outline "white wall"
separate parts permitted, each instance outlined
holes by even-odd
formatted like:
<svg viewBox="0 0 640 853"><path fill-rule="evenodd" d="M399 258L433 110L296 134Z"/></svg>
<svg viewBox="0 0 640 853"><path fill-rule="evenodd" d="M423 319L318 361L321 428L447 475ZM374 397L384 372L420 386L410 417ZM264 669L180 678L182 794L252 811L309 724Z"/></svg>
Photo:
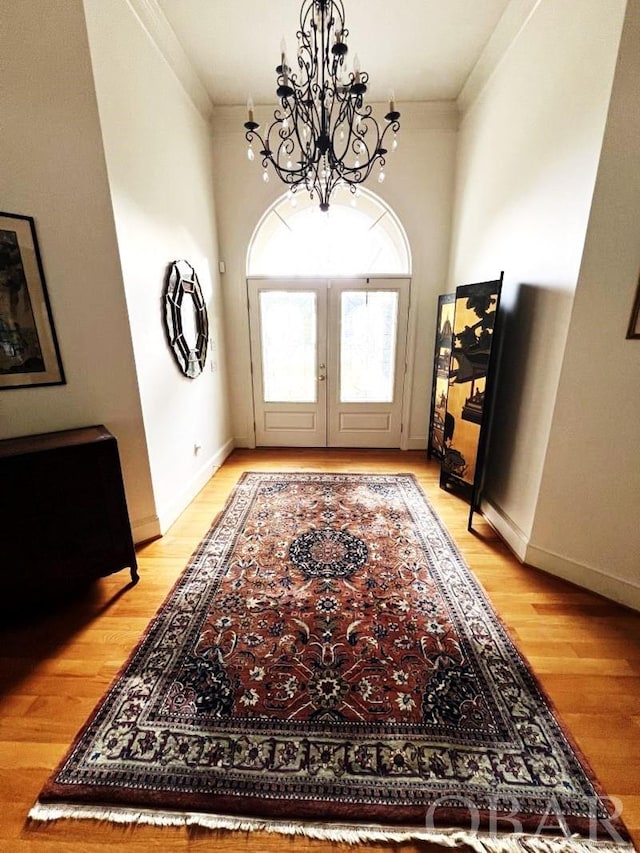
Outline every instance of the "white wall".
<svg viewBox="0 0 640 853"><path fill-rule="evenodd" d="M129 511L134 528L154 519L155 511L130 335L91 70L82 0L24 0L3 4L0 27L2 67L0 94L0 205L4 211L34 216L67 385L0 392L0 438L103 423L117 436L124 475Z"/></svg>
<svg viewBox="0 0 640 853"><path fill-rule="evenodd" d="M416 344L410 355L414 357L413 385L410 391L410 413L407 439L410 448L425 448L431 384L437 294L444 292L450 233L457 124L457 111L451 103L398 105L402 113L398 152L388 157L386 181L381 185L374 181L369 188L390 204L406 229L412 253L413 269L411 329ZM283 192L283 185L272 176L269 184L263 184L260 163L247 161L243 125L247 110L232 107L215 109L213 117L216 200L219 213L219 233L221 257L227 266L223 281L227 328L230 385L235 442L240 446L251 446L253 439L253 421L246 286L246 257L251 236L263 213ZM270 114L266 107L256 111L258 121L267 122ZM384 111L381 106L375 113L379 117Z"/></svg>
<svg viewBox="0 0 640 853"><path fill-rule="evenodd" d="M496 425L490 453L487 492L489 515L521 558L525 556L533 528L574 293L579 272L625 6L625 0L541 0L482 90L463 116L460 133L454 225L449 278L450 286L494 278L504 269L503 309L506 316L503 362L496 403Z"/></svg>
<svg viewBox="0 0 640 853"><path fill-rule="evenodd" d="M226 382L225 347L218 262L211 142L207 118L200 113L128 3L117 0L84 0L98 102L145 425L153 485L161 530L165 530L205 483L232 448ZM212 345L203 374L195 379L188 379L179 372L164 336L162 296L167 267L173 260L186 258L196 271L207 302Z"/></svg>
<svg viewBox="0 0 640 853"><path fill-rule="evenodd" d="M640 396L637 391L640 374L640 340L624 339L638 282L640 260L640 0L630 0L627 13L585 245L568 335L532 537L534 563L640 609L640 461L637 449L640 436Z"/></svg>

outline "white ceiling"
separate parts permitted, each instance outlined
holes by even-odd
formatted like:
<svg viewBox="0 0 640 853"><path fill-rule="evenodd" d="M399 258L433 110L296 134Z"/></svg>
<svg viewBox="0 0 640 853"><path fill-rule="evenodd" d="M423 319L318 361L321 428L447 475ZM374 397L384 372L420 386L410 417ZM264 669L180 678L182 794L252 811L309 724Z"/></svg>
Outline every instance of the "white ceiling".
<svg viewBox="0 0 640 853"><path fill-rule="evenodd" d="M453 100L457 98L503 13L513 0L344 0L346 23L349 30L350 58L357 53L363 70L370 74L369 100L386 101L390 89L394 90L397 101ZM279 62L280 40L285 37L290 55L296 50L301 0L156 0L190 60L214 105L244 104L250 94L256 103L275 103L275 67Z"/></svg>

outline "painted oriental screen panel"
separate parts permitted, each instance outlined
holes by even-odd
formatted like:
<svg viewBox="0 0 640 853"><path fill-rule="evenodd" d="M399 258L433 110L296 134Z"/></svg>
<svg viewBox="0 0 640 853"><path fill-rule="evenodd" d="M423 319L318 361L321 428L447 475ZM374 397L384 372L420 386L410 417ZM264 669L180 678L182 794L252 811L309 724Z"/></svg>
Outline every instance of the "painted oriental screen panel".
<svg viewBox="0 0 640 853"><path fill-rule="evenodd" d="M466 285L456 288L455 308L446 411L444 418L444 457L442 461L440 487L457 491L473 501L473 494L478 491L486 438L486 423L490 408L489 399L493 359L492 353L501 289L501 280Z"/></svg>
<svg viewBox="0 0 640 853"><path fill-rule="evenodd" d="M445 420L449 381L450 360L452 343L455 305L455 294L445 294L438 297L438 309L436 325L436 334L430 424L428 442L428 455L442 460L445 452Z"/></svg>

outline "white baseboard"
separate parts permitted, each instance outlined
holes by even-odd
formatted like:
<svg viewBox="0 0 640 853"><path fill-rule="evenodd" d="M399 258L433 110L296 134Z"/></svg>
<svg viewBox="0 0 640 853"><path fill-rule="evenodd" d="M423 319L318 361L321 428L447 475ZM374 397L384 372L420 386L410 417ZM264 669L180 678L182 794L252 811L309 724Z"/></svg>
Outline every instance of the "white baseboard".
<svg viewBox="0 0 640 853"><path fill-rule="evenodd" d="M161 534L160 520L157 515L153 515L131 521L133 541L137 544L158 538Z"/></svg>
<svg viewBox="0 0 640 853"><path fill-rule="evenodd" d="M237 436L233 439L235 448L250 449L256 449L255 439L253 436L245 435L243 436Z"/></svg>
<svg viewBox="0 0 640 853"><path fill-rule="evenodd" d="M409 437L406 442L406 448L402 449L413 450L426 450L427 446L426 439L423 435L422 437Z"/></svg>
<svg viewBox="0 0 640 853"><path fill-rule="evenodd" d="M159 524L162 536L212 477L235 447L235 442L233 438L227 441L224 445L202 464L198 470L171 503L159 510Z"/></svg>
<svg viewBox="0 0 640 853"><path fill-rule="evenodd" d="M214 471L218 469L235 448L235 442L233 438L230 438L219 450L212 458L213 459Z"/></svg>
<svg viewBox="0 0 640 853"><path fill-rule="evenodd" d="M575 562L560 555L530 545L527 550L526 563L605 597L635 610L640 610L640 586L623 579L608 575L597 569Z"/></svg>
<svg viewBox="0 0 640 853"><path fill-rule="evenodd" d="M568 581L580 587L636 610L640 610L640 586L604 573L597 569L571 560L560 555L532 545L524 533L504 512L487 500L483 500L481 509L486 520L490 523L521 562Z"/></svg>
<svg viewBox="0 0 640 853"><path fill-rule="evenodd" d="M529 541L526 535L512 519L499 508L484 498L481 505L481 511L485 518L494 528L521 562L525 562Z"/></svg>

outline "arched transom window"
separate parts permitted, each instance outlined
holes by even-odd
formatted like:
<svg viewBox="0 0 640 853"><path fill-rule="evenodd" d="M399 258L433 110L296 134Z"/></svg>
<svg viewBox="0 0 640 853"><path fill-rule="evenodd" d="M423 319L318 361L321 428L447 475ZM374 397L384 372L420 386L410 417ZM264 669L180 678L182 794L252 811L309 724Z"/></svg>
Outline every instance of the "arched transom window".
<svg viewBox="0 0 640 853"><path fill-rule="evenodd" d="M257 226L250 245L247 262L247 274L251 276L334 276L411 274L411 260L408 242L405 232L394 212L370 191L359 188L356 196L344 190L336 192L328 213L321 212L316 201L311 201L306 194L285 195L270 207Z"/></svg>

